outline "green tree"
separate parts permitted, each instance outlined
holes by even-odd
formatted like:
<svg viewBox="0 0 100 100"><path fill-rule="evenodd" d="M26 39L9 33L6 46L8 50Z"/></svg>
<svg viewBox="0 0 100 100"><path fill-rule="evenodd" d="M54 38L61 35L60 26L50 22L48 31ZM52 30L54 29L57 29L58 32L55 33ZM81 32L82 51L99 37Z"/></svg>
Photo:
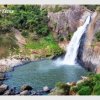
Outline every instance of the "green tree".
<svg viewBox="0 0 100 100"><path fill-rule="evenodd" d="M48 24L47 11L45 9L41 9L40 6L36 5L29 5L31 6L27 5L18 5L16 6L10 6L10 8L14 10L14 13L12 15L12 20L14 24L14 27L21 30L21 31L23 30L27 30L31 32L35 32L40 35L44 35L43 36L48 34L49 32Z"/></svg>

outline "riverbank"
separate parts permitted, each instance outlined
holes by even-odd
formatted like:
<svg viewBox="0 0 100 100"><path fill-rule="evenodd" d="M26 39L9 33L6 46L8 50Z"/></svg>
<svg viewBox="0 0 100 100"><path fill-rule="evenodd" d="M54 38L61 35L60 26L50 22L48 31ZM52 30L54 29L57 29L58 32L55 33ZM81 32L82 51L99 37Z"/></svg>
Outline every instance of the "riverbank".
<svg viewBox="0 0 100 100"><path fill-rule="evenodd" d="M26 57L27 58L23 57L25 58L19 57L10 57L2 59L0 61L0 80L1 82L0 83L2 83L2 81L6 79L5 74L5 73L10 71L13 70L14 67L20 66L28 63L31 62L31 59L30 59Z"/></svg>
<svg viewBox="0 0 100 100"><path fill-rule="evenodd" d="M0 83L0 95L32 95L30 96L35 95L50 95L48 96L53 95L92 95L90 94L94 95L98 95L96 94L97 90L96 92L92 92L95 86L95 84L92 85L93 89L91 91L91 85L93 82L94 76L95 78L99 76L98 74L96 75L91 75L87 77L83 76L81 76L81 80L79 80L76 82L70 82L64 83L60 82L56 84L54 88L49 88L48 86L44 86L41 90L34 91L34 87L30 86L31 85L24 84L21 86L19 91L17 91L16 87L11 88L7 85L2 83L1 85ZM96 80L95 83L97 82L97 79L94 80ZM83 90L81 91L80 91L81 89ZM87 91L88 92L83 92L86 91ZM88 86L88 90L87 88ZM84 88L84 91L83 89ZM86 87L86 90L85 89Z"/></svg>
<svg viewBox="0 0 100 100"><path fill-rule="evenodd" d="M47 86L43 87L43 89L42 90L34 91L33 87L29 86L30 85L25 85L25 84L20 87L20 91L17 91L16 88L17 87L11 88L7 85L5 84L1 84L0 87L0 95L45 95L49 94L51 89L48 87Z"/></svg>
<svg viewBox="0 0 100 100"><path fill-rule="evenodd" d="M36 87L34 86L33 86L25 84L20 85L20 89L18 90L17 91L17 87L15 84L14 87L12 87L6 83L0 83L0 95L80 95L79 93L80 89L79 87L80 87L80 84L84 84L82 85L81 86L82 86L85 84L87 90L87 86L90 86L88 87L90 92L89 93L92 91L91 88L91 83L93 83L93 84L93 88L95 84L93 82L95 81L93 81L94 77L93 79L89 79L88 77L82 77L80 81L79 79L77 82L72 81L74 82L61 83L53 88L54 87L50 88L49 89L48 85L46 84L44 85L45 87L44 86L42 90L42 88L37 90L33 89ZM76 89L77 87L79 90L77 91L75 91L74 88ZM45 86L45 85L47 85L47 86ZM84 82L86 83L83 83ZM82 88L84 87L81 87Z"/></svg>
<svg viewBox="0 0 100 100"><path fill-rule="evenodd" d="M6 59L1 59L0 62L0 72L4 73L5 72L9 71L10 70L14 67L19 66L30 62L32 61L28 58L4 58Z"/></svg>

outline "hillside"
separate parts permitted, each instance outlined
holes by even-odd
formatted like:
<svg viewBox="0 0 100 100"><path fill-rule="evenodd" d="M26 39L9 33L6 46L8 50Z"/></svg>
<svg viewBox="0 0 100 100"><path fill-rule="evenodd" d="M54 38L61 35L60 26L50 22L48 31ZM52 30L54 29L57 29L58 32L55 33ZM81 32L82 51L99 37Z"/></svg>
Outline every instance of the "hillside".
<svg viewBox="0 0 100 100"><path fill-rule="evenodd" d="M13 13L9 12L10 13L1 13L0 16L1 18L0 23L1 21L0 28L0 47L1 49L0 54L0 58L6 57L10 55L21 55L32 56L36 55L36 57L40 57L52 56L60 53L64 51L62 50L71 38L72 33L76 30L79 25L79 19L80 19L82 15L86 15L86 13L95 11L95 8L96 10L97 6L59 6L57 5L53 6L47 5L41 6L33 5L35 6L22 5L18 5L14 6L10 5L9 6L5 5L3 7L3 4L0 8L3 9L13 10ZM99 43L99 35L100 28L98 27L96 27L96 38ZM100 22L99 20L97 23L97 26L99 26ZM44 55L43 50L46 51ZM59 47L59 46L62 48L61 50Z"/></svg>

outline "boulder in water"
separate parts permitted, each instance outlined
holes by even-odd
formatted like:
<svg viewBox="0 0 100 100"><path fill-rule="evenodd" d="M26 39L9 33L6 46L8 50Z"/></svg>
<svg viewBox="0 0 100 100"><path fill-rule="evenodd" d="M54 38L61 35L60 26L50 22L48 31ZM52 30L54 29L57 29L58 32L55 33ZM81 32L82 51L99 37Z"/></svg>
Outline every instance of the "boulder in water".
<svg viewBox="0 0 100 100"><path fill-rule="evenodd" d="M32 91L32 95L37 95L36 91Z"/></svg>
<svg viewBox="0 0 100 100"><path fill-rule="evenodd" d="M49 92L50 90L48 86L44 86L43 89L44 92Z"/></svg>
<svg viewBox="0 0 100 100"><path fill-rule="evenodd" d="M3 83L0 87L0 95L4 94L4 93L8 88L8 86L4 84Z"/></svg>
<svg viewBox="0 0 100 100"><path fill-rule="evenodd" d="M15 89L8 89L10 90L6 90L4 94L5 95L15 95L16 94L14 90Z"/></svg>
<svg viewBox="0 0 100 100"><path fill-rule="evenodd" d="M21 87L21 91L28 90L32 90L32 87L28 85L24 85Z"/></svg>
<svg viewBox="0 0 100 100"><path fill-rule="evenodd" d="M5 79L5 75L2 73L0 73L0 81L4 80Z"/></svg>
<svg viewBox="0 0 100 100"><path fill-rule="evenodd" d="M25 91L20 92L20 95L30 95L31 93L31 92L27 90L23 90Z"/></svg>

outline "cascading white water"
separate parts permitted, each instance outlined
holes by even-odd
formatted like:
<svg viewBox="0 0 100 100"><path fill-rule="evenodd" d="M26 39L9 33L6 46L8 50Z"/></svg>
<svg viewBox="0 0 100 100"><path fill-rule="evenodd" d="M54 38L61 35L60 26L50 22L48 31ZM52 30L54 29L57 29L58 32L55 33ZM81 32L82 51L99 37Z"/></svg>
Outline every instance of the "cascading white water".
<svg viewBox="0 0 100 100"><path fill-rule="evenodd" d="M87 28L87 27L89 24L91 16L88 16L84 24L77 29L77 30L74 34L69 44L66 49L66 54L63 60L59 61L57 61L58 63L66 65L75 65L77 63L76 59L77 61L77 56L78 50L80 43L81 38L83 34L84 34Z"/></svg>

